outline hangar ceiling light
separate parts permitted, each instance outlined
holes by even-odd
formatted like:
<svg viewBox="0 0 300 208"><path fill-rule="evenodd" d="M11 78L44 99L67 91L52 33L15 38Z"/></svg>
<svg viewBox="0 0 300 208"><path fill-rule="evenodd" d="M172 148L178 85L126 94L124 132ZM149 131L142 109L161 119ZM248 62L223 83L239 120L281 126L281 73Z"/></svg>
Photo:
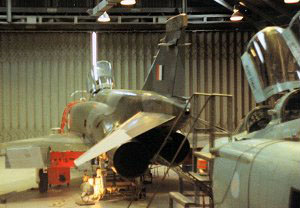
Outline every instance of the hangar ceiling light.
<svg viewBox="0 0 300 208"><path fill-rule="evenodd" d="M102 22L109 22L110 20L110 18L107 12L105 11L97 20L97 21Z"/></svg>
<svg viewBox="0 0 300 208"><path fill-rule="evenodd" d="M299 3L299 0L285 0L283 1L287 4L292 4Z"/></svg>
<svg viewBox="0 0 300 208"><path fill-rule="evenodd" d="M243 19L243 15L238 11L234 12L230 18L231 21L241 21Z"/></svg>
<svg viewBox="0 0 300 208"><path fill-rule="evenodd" d="M137 4L136 3L136 1L134 0L123 0L119 3L121 3L121 5L128 5L126 6L131 5Z"/></svg>
<svg viewBox="0 0 300 208"><path fill-rule="evenodd" d="M238 21L241 21L243 18L243 14L239 11L238 6L234 6L233 13L231 17L230 18L231 21L236 21L234 22Z"/></svg>

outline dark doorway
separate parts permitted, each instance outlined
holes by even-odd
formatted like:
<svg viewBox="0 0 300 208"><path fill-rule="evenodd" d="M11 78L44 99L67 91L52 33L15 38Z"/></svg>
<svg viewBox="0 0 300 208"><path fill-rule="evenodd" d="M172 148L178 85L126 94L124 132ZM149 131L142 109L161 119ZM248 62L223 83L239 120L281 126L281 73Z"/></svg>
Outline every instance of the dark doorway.
<svg viewBox="0 0 300 208"><path fill-rule="evenodd" d="M300 208L300 191L294 188L292 188L290 194L290 206L288 207L293 208Z"/></svg>

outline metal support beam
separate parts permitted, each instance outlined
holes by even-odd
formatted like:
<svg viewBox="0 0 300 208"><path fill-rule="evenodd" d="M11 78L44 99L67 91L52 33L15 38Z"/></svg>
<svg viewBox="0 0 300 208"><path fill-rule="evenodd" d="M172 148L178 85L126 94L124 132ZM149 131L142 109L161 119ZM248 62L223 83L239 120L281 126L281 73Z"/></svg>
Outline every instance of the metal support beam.
<svg viewBox="0 0 300 208"><path fill-rule="evenodd" d="M214 0L215 2L221 5L231 11L233 11L233 7L224 0Z"/></svg>
<svg viewBox="0 0 300 208"><path fill-rule="evenodd" d="M292 14L287 10L283 7L279 5L276 1L265 0L261 0L264 2L269 6L271 7L278 12L288 17L293 17L293 14Z"/></svg>
<svg viewBox="0 0 300 208"><path fill-rule="evenodd" d="M24 13L22 14L30 13L30 15L35 13L39 15L54 14L59 14L64 13L62 14L70 15L75 13L76 15L80 14L83 16L87 12L86 8L67 8L65 7L57 8L35 7L12 7L12 13ZM133 15L143 13L143 14L147 13L147 15L152 15L156 14L163 15L161 14L168 15L173 15L178 14L178 10L181 12L182 8L171 7L167 8L153 8L149 7L145 8L141 8L119 7L113 7L109 9L109 14L118 14ZM229 14L229 10L224 7L219 8L206 6L207 7L187 7L187 13L216 14L220 13ZM6 7L0 7L0 13L6 13L7 9ZM89 9L89 13L92 14L92 9Z"/></svg>
<svg viewBox="0 0 300 208"><path fill-rule="evenodd" d="M227 9L231 11L233 11L233 7L230 5L224 0L214 0L215 2L221 5ZM250 17L246 18L248 19L249 23L253 25L254 27L258 29L258 26L254 20Z"/></svg>
<svg viewBox="0 0 300 208"><path fill-rule="evenodd" d="M248 8L252 11L258 15L262 17L266 20L274 25L276 25L275 21L274 23L274 18L270 17L271 16L266 15L266 13L260 9L256 8L258 7L253 6L249 0L242 0L241 2Z"/></svg>
<svg viewBox="0 0 300 208"><path fill-rule="evenodd" d="M10 23L12 22L12 5L11 7L12 3L11 5L11 0L7 0L7 7L6 5L7 9L7 22Z"/></svg>
<svg viewBox="0 0 300 208"><path fill-rule="evenodd" d="M91 10L86 11L91 15L94 16L98 16L102 15L105 11L109 10L109 9L122 1L123 0L103 0Z"/></svg>

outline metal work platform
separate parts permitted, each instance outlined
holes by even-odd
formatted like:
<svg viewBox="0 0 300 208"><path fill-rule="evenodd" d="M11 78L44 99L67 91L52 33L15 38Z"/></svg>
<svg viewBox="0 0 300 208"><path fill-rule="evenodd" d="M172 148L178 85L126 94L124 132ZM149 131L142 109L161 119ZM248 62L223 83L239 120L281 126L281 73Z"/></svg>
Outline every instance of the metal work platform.
<svg viewBox="0 0 300 208"><path fill-rule="evenodd" d="M189 206L205 208L207 207L214 208L212 184L214 160L216 156L214 153L215 141L216 137L227 136L231 141L231 123L232 125L231 115L232 101L233 95L210 93L194 93L187 102L186 107L178 119L178 121L185 111L190 107L190 121L183 130L186 135L173 159L170 163L164 161L168 166L168 170L171 169L177 173L179 177L179 192L170 192L169 197L169 208L173 208L173 200L185 207L191 207ZM186 140L192 133L192 162L191 171L183 165L184 166L177 166L173 167L172 165L180 150ZM218 99L227 99L227 126L228 130L222 127L216 125L215 113L216 101ZM199 133L208 139L208 147L201 151L199 149L197 143ZM193 193L186 194L184 190L184 180L195 185ZM198 166L198 159L204 160L207 167L200 172ZM153 159L155 162L158 158L161 160L158 155L159 151ZM154 194L147 207L150 207L151 203L155 196ZM207 119L202 119L204 111L206 113L205 118ZM163 142L161 149L163 148L164 144ZM174 130L171 128L170 133ZM204 102L200 102L201 99ZM176 121L174 125L176 125Z"/></svg>

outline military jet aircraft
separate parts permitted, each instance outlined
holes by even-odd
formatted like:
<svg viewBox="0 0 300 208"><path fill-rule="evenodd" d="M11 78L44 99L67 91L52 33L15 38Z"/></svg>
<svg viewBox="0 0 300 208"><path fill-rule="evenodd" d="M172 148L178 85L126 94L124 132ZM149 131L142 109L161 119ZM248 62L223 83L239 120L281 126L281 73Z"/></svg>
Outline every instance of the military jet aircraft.
<svg viewBox="0 0 300 208"><path fill-rule="evenodd" d="M152 65L142 90L125 90L113 89L113 81L111 65L108 61L98 61L88 75L88 82L90 97L89 101L83 101L70 105L65 118L67 122L67 132L39 138L28 139L1 144L1 153L6 159L6 168L34 168L41 169L39 186L41 192L46 192L48 187L46 171L49 166L51 152L85 152L75 160L75 165L79 166L107 152L111 166L122 176L126 178L134 178L142 175L146 171L154 156L160 148L165 138L170 135L158 156L165 160L171 162L184 137L178 130L187 118L188 111L185 110L185 100L179 97L183 96L184 85L183 78L184 74L180 49L183 47L181 36L187 24L187 15L181 14L168 20L166 26L166 34L159 44L159 50ZM187 155L190 147L187 140L175 160L174 166L181 163ZM177 119L181 113L185 115ZM174 130L169 134L170 129Z"/></svg>
<svg viewBox="0 0 300 208"><path fill-rule="evenodd" d="M243 66L250 86L254 96L259 106L253 109L244 119L231 138L223 138L216 140L216 146L212 148L205 147L203 151L209 151L213 157L212 184L214 207L219 208L229 207L234 208L296 208L300 207L300 104L300 58L299 54L300 48L300 14L299 12L286 29L278 27L268 27L257 33L249 43L246 51L242 57ZM269 102L272 98L275 102Z"/></svg>

